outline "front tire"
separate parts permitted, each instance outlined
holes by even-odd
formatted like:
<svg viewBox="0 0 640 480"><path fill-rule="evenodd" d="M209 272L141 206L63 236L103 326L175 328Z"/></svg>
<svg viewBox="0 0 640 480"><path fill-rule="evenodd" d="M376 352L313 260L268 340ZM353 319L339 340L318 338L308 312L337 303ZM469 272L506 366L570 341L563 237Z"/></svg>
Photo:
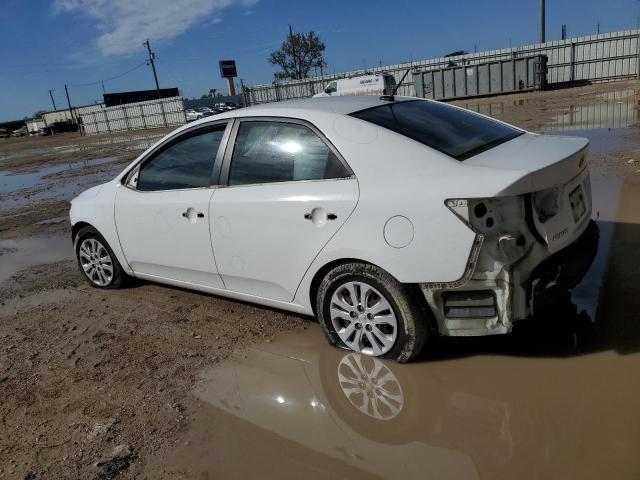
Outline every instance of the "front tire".
<svg viewBox="0 0 640 480"><path fill-rule="evenodd" d="M318 290L316 305L320 323L329 342L333 345L368 355L392 359L402 363L409 361L419 354L427 339L428 328L425 313L409 287L400 283L387 272L373 265L361 263L346 263L338 266L329 272L322 281Z"/></svg>
<svg viewBox="0 0 640 480"><path fill-rule="evenodd" d="M76 236L74 242L74 248L79 268L87 282L94 288L107 289L116 289L121 287L126 275L110 247L106 241L95 228L88 226L81 229Z"/></svg>

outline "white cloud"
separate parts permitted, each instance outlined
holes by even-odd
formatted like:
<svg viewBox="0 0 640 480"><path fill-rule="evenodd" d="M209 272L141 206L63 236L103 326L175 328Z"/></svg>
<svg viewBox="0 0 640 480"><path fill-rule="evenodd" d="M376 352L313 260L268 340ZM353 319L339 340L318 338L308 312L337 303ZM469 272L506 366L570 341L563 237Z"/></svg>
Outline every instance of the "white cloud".
<svg viewBox="0 0 640 480"><path fill-rule="evenodd" d="M142 43L148 38L152 40L171 39L181 34L198 22L203 21L229 7L235 5L248 7L256 4L258 0L56 0L54 9L58 13L80 13L96 20L97 29L101 32L96 43L103 53L108 55L131 53L141 48Z"/></svg>

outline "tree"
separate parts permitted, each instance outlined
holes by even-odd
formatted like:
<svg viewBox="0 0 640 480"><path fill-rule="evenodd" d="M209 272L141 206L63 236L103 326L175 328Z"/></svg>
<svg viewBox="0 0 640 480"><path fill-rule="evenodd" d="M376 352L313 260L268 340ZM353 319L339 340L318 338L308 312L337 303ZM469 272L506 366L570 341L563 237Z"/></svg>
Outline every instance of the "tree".
<svg viewBox="0 0 640 480"><path fill-rule="evenodd" d="M291 30L286 40L282 44L279 50L272 52L268 60L272 64L280 67L282 70L274 74L276 80L291 79L300 79L307 78L310 70L313 68L322 68L327 65L323 57L325 45L314 31L306 33L298 33L292 34Z"/></svg>

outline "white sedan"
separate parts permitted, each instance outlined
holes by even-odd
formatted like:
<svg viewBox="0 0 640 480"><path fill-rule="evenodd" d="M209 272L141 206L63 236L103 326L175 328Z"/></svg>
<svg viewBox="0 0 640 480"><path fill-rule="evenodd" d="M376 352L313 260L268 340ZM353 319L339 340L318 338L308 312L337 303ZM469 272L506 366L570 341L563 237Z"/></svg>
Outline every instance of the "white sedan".
<svg viewBox="0 0 640 480"><path fill-rule="evenodd" d="M187 122L189 122L201 119L205 116L202 112L197 111L193 109L186 109L185 112L185 117Z"/></svg>
<svg viewBox="0 0 640 480"><path fill-rule="evenodd" d="M586 139L533 134L476 113L438 102L405 97L358 96L299 100L269 104L228 112L183 126L149 148L112 181L87 190L72 201L71 216L73 240L80 268L91 286L116 289L132 276L318 317L330 343L365 354L407 361L418 354L429 335L481 335L509 333L515 320L529 317L533 307L531 296L543 273L557 268L557 252L569 252L590 223L591 203L590 182L585 157L588 143Z"/></svg>

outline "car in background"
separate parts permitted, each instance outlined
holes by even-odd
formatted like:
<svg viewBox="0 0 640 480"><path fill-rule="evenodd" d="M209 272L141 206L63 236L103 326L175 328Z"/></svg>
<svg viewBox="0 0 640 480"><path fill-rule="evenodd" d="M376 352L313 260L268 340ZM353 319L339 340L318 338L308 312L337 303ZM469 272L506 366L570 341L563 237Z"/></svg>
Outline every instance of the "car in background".
<svg viewBox="0 0 640 480"><path fill-rule="evenodd" d="M188 122L197 120L203 118L204 116L202 113L197 111L193 109L186 109L185 111L186 121Z"/></svg>
<svg viewBox="0 0 640 480"><path fill-rule="evenodd" d="M592 202L586 139L534 134L474 112L440 102L408 97L349 96L268 103L225 113L177 129L147 150L111 181L85 191L72 201L70 216L73 242L79 268L87 281L96 288L119 288L128 275L317 317L330 344L357 352L406 362L417 356L430 335L472 336L510 333L515 321L530 318L539 301L561 283L579 281L589 268L584 243L597 244L597 225L591 221Z"/></svg>
<svg viewBox="0 0 640 480"><path fill-rule="evenodd" d="M217 112L212 109L208 107L201 107L197 109L196 108L196 112L202 113L203 116L206 117L216 114Z"/></svg>
<svg viewBox="0 0 640 480"><path fill-rule="evenodd" d="M10 133L5 129L4 128L0 128L0 138L6 138L10 137Z"/></svg>
<svg viewBox="0 0 640 480"><path fill-rule="evenodd" d="M217 111L221 113L222 112L230 111L238 108L238 105L232 102L219 102L214 105L214 107Z"/></svg>
<svg viewBox="0 0 640 480"><path fill-rule="evenodd" d="M314 97L341 96L346 95L390 95L394 92L396 85L395 77L390 74L375 74L373 75L366 75L341 79L333 80L325 87L324 91L313 96Z"/></svg>
<svg viewBox="0 0 640 480"><path fill-rule="evenodd" d="M20 137L28 135L28 130L26 126L24 126L20 128L13 131L11 134L12 137Z"/></svg>

